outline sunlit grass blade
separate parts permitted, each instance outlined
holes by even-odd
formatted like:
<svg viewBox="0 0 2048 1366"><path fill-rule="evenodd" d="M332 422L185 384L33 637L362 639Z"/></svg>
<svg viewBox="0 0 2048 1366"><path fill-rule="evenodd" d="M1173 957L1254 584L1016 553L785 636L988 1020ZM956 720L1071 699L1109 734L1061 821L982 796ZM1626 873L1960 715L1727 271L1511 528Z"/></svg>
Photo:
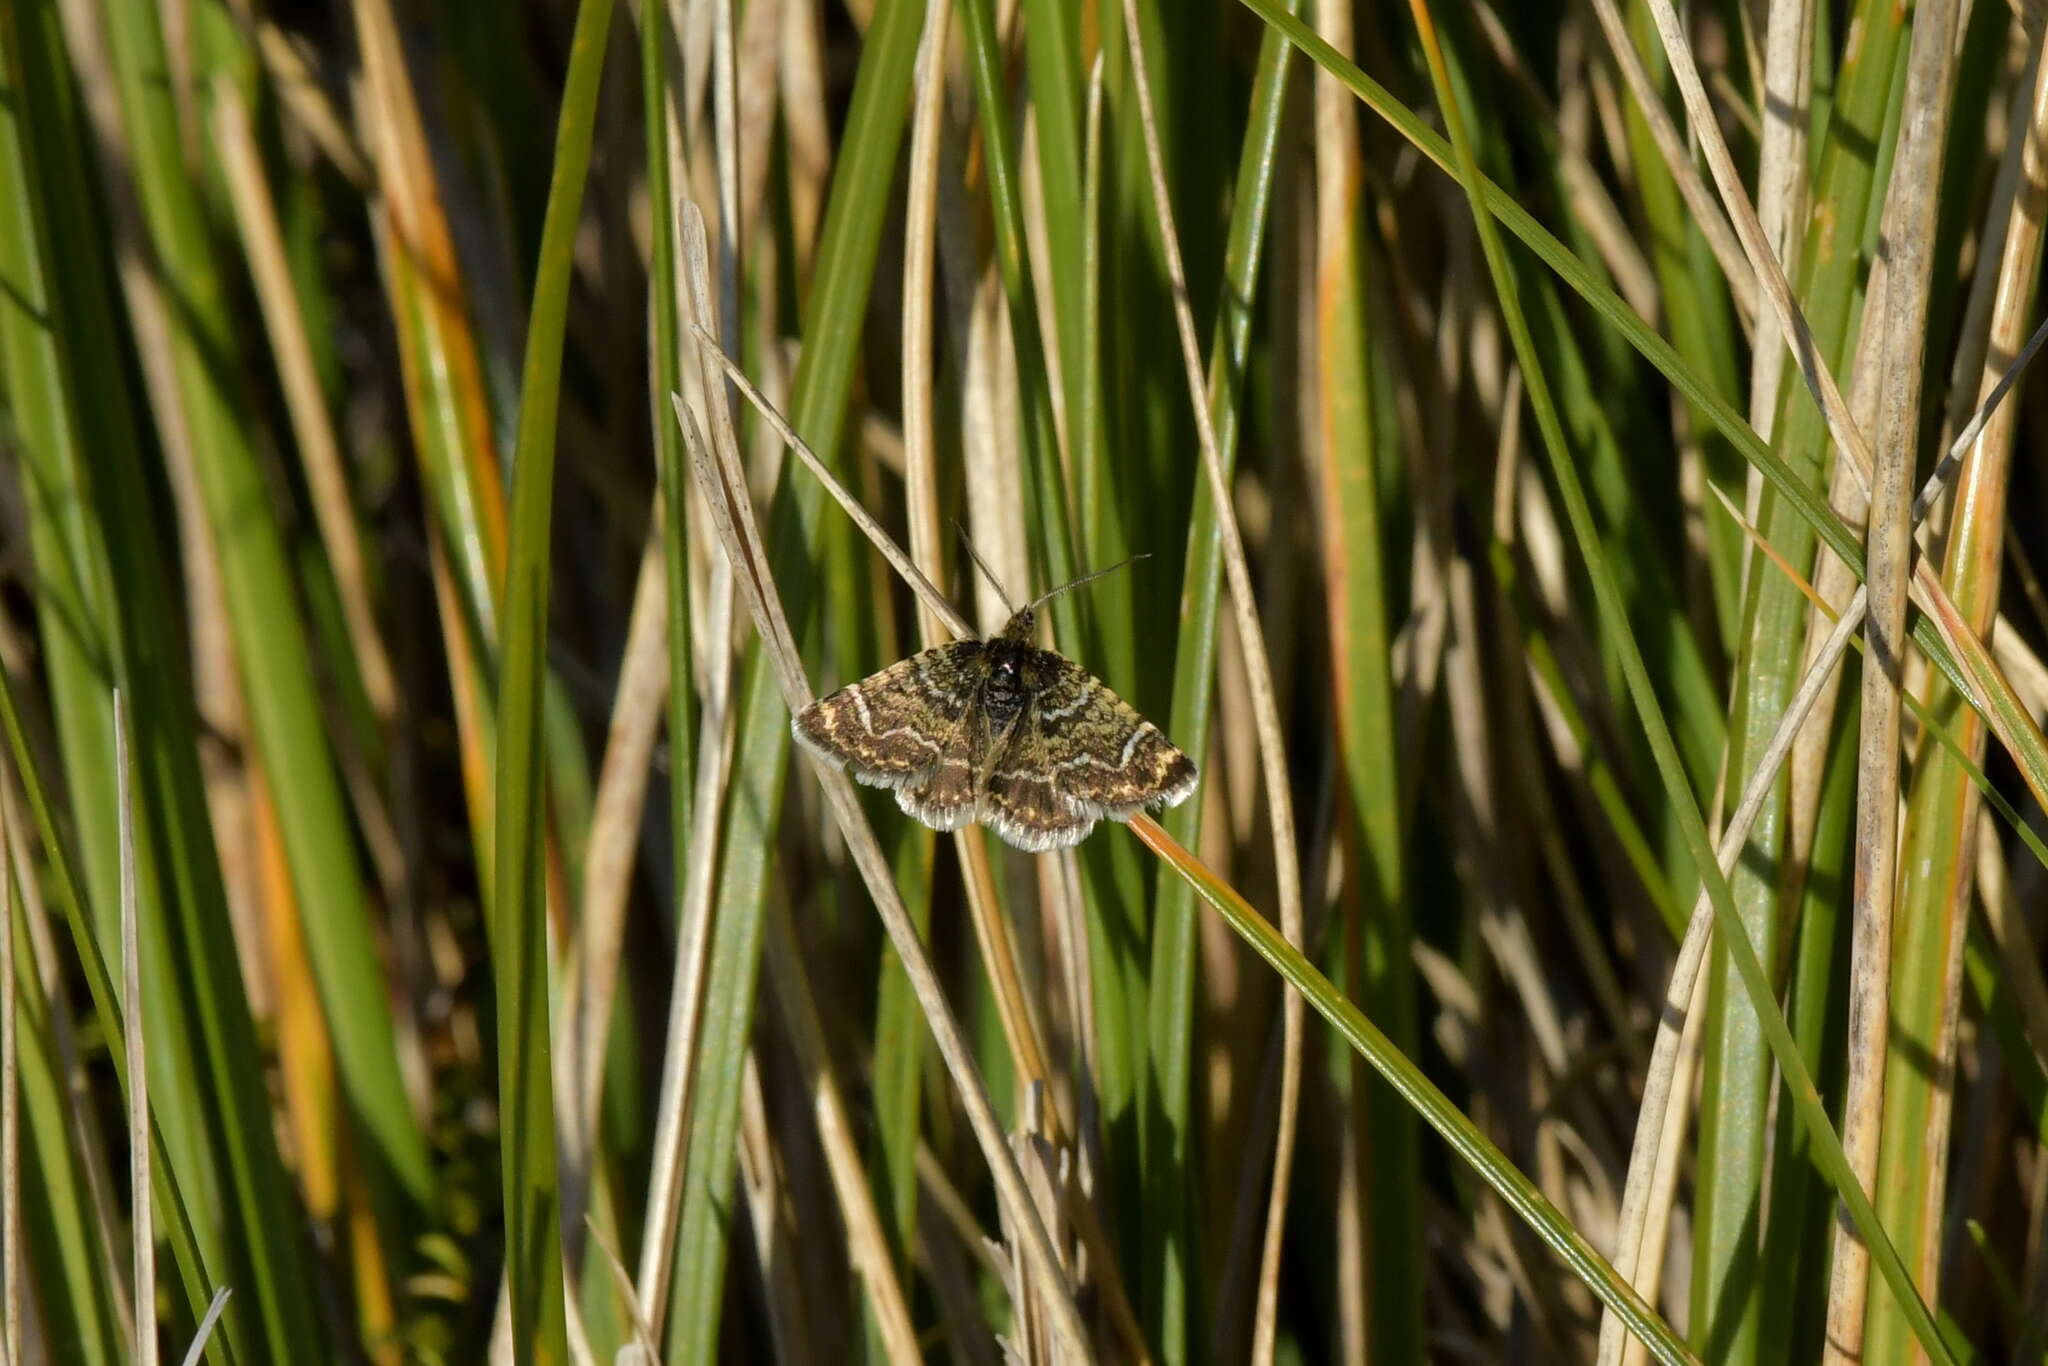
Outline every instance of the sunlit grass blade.
<svg viewBox="0 0 2048 1366"><path fill-rule="evenodd" d="M478 879L488 888L495 877L496 789L495 666L502 636L501 608L508 532L501 449L485 373L487 361L473 283L466 277L397 26L387 0L355 0L354 12L363 68L358 110L377 178L378 199L371 201L371 226L382 264L386 305L395 335L409 434L426 506L427 553L460 746L460 765ZM560 746L550 748L550 780L564 780Z"/></svg>
<svg viewBox="0 0 2048 1366"><path fill-rule="evenodd" d="M1233 931L1288 981L1399 1094L1406 1105L1440 1133L1453 1149L1605 1303L1613 1308L1666 1366L1699 1361L1670 1329L1613 1271L1581 1234L1458 1108L1377 1027L1231 887L1146 816L1131 820L1131 831L1227 921Z"/></svg>
<svg viewBox="0 0 2048 1366"><path fill-rule="evenodd" d="M951 14L949 0L928 0L920 35L908 160L903 257L904 292L902 396L907 537L912 558L944 593L944 520L940 511L934 368L935 295L941 131L946 83L945 54ZM884 955L875 992L873 1077L875 1124L870 1176L885 1214L893 1257L906 1270L913 1264L919 1201L915 1179L927 1054L910 980L895 954ZM936 839L905 821L891 863L911 921L920 937L929 937ZM943 617L927 603L917 613L917 646L930 649L946 639ZM953 844L970 879L976 874L972 833L955 835ZM872 1306L864 1310L871 1356L883 1348L882 1327Z"/></svg>

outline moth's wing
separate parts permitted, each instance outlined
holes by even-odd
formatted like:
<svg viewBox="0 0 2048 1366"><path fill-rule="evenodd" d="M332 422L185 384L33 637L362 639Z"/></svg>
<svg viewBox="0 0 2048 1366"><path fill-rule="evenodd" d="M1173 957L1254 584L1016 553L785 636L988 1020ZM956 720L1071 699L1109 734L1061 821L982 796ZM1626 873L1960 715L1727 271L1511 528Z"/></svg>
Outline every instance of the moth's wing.
<svg viewBox="0 0 2048 1366"><path fill-rule="evenodd" d="M1059 665L1020 724L1047 756L1046 769L1052 788L1091 820L1099 816L1122 820L1151 805L1177 805L1192 792L1198 776L1195 764L1153 725L1103 683L1063 656L1049 655Z"/></svg>
<svg viewBox="0 0 2048 1366"><path fill-rule="evenodd" d="M1038 689L986 781L981 818L1009 842L1024 849L1043 850L1073 845L1088 835L1099 818L1125 819L1147 805L1181 802L1192 790L1197 775L1193 763L1110 689L1062 656L1043 651L1036 661L1042 672Z"/></svg>
<svg viewBox="0 0 2048 1366"><path fill-rule="evenodd" d="M987 747L986 718L978 709L969 708L956 724L929 769L914 781L897 786L895 796L900 809L933 829L954 830L971 823L978 814L975 775Z"/></svg>
<svg viewBox="0 0 2048 1366"><path fill-rule="evenodd" d="M983 786L979 819L1013 847L1038 852L1075 845L1090 833L1099 813L1063 794L1054 783L1049 756L1028 712L1014 728L1002 753L992 763Z"/></svg>
<svg viewBox="0 0 2048 1366"><path fill-rule="evenodd" d="M958 738L974 700L974 668L983 647L981 641L961 640L924 651L814 701L792 717L792 733L799 743L830 762L847 767L860 782L899 790L924 786Z"/></svg>

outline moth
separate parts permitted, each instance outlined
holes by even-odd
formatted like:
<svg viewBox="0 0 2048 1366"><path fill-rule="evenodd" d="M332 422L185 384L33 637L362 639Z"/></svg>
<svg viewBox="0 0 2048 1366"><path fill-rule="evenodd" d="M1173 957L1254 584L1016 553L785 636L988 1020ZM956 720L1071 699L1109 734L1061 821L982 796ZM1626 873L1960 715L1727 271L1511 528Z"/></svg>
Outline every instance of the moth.
<svg viewBox="0 0 2048 1366"><path fill-rule="evenodd" d="M1126 820L1146 807L1179 804L1192 792L1198 777L1195 763L1107 686L1064 656L1034 645L1035 609L1051 598L1111 571L1106 568L1053 590L1012 613L1000 634L991 639L964 638L924 651L814 701L792 717L792 735L810 751L868 785L892 789L902 810L935 830L953 830L978 820L1016 848L1037 852L1074 845L1087 836L1099 819Z"/></svg>

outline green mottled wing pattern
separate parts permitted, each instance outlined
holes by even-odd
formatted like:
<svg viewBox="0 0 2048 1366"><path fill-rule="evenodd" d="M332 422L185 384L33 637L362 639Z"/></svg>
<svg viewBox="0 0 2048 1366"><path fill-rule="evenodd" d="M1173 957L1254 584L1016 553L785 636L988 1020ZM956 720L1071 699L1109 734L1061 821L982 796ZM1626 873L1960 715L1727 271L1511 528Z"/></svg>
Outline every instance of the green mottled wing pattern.
<svg viewBox="0 0 2048 1366"><path fill-rule="evenodd" d="M904 794L922 790L944 771L966 735L965 724L978 699L982 641L962 640L924 651L812 702L792 719L792 735L810 750L869 785L895 789L903 808L925 820Z"/></svg>
<svg viewBox="0 0 2048 1366"><path fill-rule="evenodd" d="M1191 794L1198 775L1194 764L1117 694L1077 665L1053 652L1037 651L1034 660L1037 689L986 780L980 818L1013 846L1034 850L1065 847L1085 838L1099 818L1124 819L1149 806L1177 804Z"/></svg>

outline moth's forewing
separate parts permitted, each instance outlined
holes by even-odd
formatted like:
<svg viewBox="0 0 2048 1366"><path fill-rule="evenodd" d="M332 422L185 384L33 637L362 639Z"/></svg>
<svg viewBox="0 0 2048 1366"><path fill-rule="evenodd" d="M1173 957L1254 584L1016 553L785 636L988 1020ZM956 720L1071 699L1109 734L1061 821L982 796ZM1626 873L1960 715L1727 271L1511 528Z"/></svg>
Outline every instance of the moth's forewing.
<svg viewBox="0 0 2048 1366"><path fill-rule="evenodd" d="M877 786L900 788L924 783L971 707L975 691L970 677L982 646L980 641L964 640L927 650L816 700L793 717L792 734L814 752L849 769L858 780Z"/></svg>
<svg viewBox="0 0 2048 1366"><path fill-rule="evenodd" d="M1151 804L1175 805L1191 793L1197 777L1195 765L1154 726L1107 686L1070 661L1053 654L1060 667L1054 680L1042 690L1027 724L1036 730L1052 781L1062 795L1098 813L1121 819Z"/></svg>

